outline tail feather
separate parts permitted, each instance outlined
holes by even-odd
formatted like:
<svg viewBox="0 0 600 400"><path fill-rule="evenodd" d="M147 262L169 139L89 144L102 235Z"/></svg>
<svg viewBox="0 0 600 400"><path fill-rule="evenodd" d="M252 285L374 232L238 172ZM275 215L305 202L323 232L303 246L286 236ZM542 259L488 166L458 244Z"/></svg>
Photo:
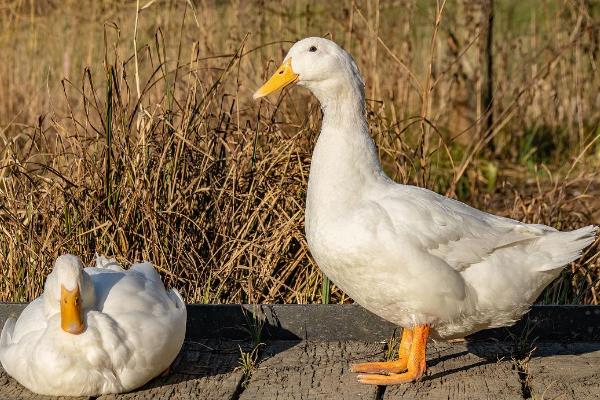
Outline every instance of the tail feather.
<svg viewBox="0 0 600 400"><path fill-rule="evenodd" d="M116 259L107 257L96 253L96 268L107 269L112 270L118 272L122 272L124 271L122 267L116 261Z"/></svg>
<svg viewBox="0 0 600 400"><path fill-rule="evenodd" d="M549 271L554 269L561 268L565 265L579 258L585 248L594 242L598 230L597 226L590 225L573 231L565 232L550 232L538 240L538 241L533 245L544 250L549 257L536 269L540 271Z"/></svg>
<svg viewBox="0 0 600 400"><path fill-rule="evenodd" d="M185 302L179 291L173 288L174 289L170 289L167 293L169 297L173 302L175 304L176 308L181 309L186 310Z"/></svg>
<svg viewBox="0 0 600 400"><path fill-rule="evenodd" d="M2 350L12 343L12 336L16 323L16 319L10 316L6 321L0 335L0 355L2 352Z"/></svg>
<svg viewBox="0 0 600 400"><path fill-rule="evenodd" d="M151 262L143 262L141 263L137 263L131 266L130 270L139 272L144 275L149 280L162 283L160 276Z"/></svg>

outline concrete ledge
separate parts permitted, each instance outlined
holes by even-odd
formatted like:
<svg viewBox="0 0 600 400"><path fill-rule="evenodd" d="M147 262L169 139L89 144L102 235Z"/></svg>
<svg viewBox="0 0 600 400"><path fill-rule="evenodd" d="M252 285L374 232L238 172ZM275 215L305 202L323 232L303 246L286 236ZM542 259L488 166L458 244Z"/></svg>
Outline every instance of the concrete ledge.
<svg viewBox="0 0 600 400"><path fill-rule="evenodd" d="M188 306L187 340L211 339L242 340L250 338L250 332L257 321L263 321L261 335L266 340L305 340L328 341L353 340L364 341L380 341L389 338L397 327L357 305L210 305L192 304ZM531 339L535 338L542 341L580 342L600 341L600 306L556 305L536 305L515 325L509 328L501 328L482 331L472 336L473 339L493 339L512 342L512 338L526 335ZM15 303L0 303L0 327L10 315L18 316L26 304Z"/></svg>

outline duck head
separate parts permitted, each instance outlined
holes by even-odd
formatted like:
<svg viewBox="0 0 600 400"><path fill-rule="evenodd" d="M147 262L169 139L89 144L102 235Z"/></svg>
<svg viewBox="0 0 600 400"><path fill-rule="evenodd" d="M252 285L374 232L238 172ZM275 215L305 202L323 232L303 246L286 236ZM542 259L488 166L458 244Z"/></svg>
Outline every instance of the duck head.
<svg viewBox="0 0 600 400"><path fill-rule="evenodd" d="M254 93L254 98L257 99L292 84L296 84L308 88L319 100L322 106L326 107L332 100L338 102L346 97L364 99L364 82L359 72L358 68L351 55L335 43L327 39L316 37L311 37L296 42L288 52L282 64L268 81Z"/></svg>
<svg viewBox="0 0 600 400"><path fill-rule="evenodd" d="M85 324L84 311L92 307L94 303L94 287L88 274L84 272L82 262L78 257L69 254L58 257L55 263L53 271L48 276L45 285L44 296L45 308L48 316L60 311L61 325L62 330L68 333L78 335L85 331Z"/></svg>

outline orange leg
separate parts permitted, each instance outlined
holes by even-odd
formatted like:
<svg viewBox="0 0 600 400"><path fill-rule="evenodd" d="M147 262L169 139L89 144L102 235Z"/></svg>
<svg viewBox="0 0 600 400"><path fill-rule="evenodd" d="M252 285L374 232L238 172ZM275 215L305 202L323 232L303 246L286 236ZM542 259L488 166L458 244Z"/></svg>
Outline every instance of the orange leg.
<svg viewBox="0 0 600 400"><path fill-rule="evenodd" d="M407 364L407 371L402 373L387 373L383 375L376 374L358 375L359 382L367 384L386 385L404 383L415 381L421 378L426 369L426 350L427 340L429 333L429 325L414 327L412 334L412 342Z"/></svg>
<svg viewBox="0 0 600 400"><path fill-rule="evenodd" d="M413 338L413 331L407 328L403 328L399 352L399 359L395 361L358 363L351 366L351 370L352 372L381 374L402 372L407 370L408 359Z"/></svg>

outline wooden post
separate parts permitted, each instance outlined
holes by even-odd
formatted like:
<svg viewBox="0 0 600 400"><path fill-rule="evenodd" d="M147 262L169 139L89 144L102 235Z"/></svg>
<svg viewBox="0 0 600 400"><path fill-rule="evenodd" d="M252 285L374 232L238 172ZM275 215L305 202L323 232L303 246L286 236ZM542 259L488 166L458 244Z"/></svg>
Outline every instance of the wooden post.
<svg viewBox="0 0 600 400"><path fill-rule="evenodd" d="M482 84L481 89L481 100L483 120L481 132L488 135L491 134L494 121L493 108L493 82L494 78L493 71L493 31L494 9L494 0L481 0L481 40L480 51L481 73ZM487 148L494 152L494 144L491 140Z"/></svg>

